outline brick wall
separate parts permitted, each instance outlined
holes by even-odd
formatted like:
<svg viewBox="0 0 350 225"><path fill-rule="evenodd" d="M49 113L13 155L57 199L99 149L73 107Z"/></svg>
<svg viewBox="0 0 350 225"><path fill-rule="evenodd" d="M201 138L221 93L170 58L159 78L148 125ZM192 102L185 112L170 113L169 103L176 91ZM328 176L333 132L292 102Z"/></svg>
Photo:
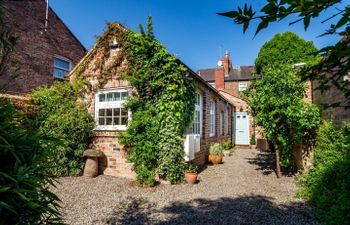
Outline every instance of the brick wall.
<svg viewBox="0 0 350 225"><path fill-rule="evenodd" d="M337 89L334 85L330 85L330 89L322 93L318 90L313 90L313 95L314 103L319 105L324 104L333 104L339 102L343 105L343 106L347 104L347 101L345 97L343 92ZM321 110L323 119L331 119L335 122L341 124L339 123L346 122L350 122L350 110L345 108L346 107L340 107L324 109ZM317 84L315 81L313 84L314 88L317 88Z"/></svg>
<svg viewBox="0 0 350 225"><path fill-rule="evenodd" d="M232 105L228 101L224 99L215 91L214 91L202 82L197 79L195 82L197 91L201 93L203 97L203 128L201 140L201 150L195 154L195 159L191 162L198 166L204 165L207 161L209 153L210 144L219 142L222 143L229 140L233 141L232 137L233 135L232 131L233 123L233 115L234 109ZM216 128L215 136L211 137L210 134L210 105L211 101L214 101L216 106L215 114L215 130ZM220 113L225 111L228 108L229 122L230 123L226 124L224 122L224 126L228 125L228 132L223 135L220 132Z"/></svg>
<svg viewBox="0 0 350 225"><path fill-rule="evenodd" d="M53 57L57 55L71 60L74 66L80 61L85 54L84 48L52 10L49 11L47 32L44 31L45 14L46 10L46 4L44 0L4 0L3 4L6 14L6 19L13 28L18 41L15 47L15 51L10 55L13 63L12 67L5 76L0 77L0 85L10 83L8 92L15 93L26 93L30 92L35 88L42 85L50 85L54 82L53 71ZM16 79L10 78L12 74L16 74ZM14 71L18 69L16 73Z"/></svg>
<svg viewBox="0 0 350 225"><path fill-rule="evenodd" d="M239 91L239 84L240 82L247 83L247 86L249 86L251 82L252 81L248 81L242 80L244 81L226 81L225 84L225 91L229 93L234 96L238 97L242 96L241 95Z"/></svg>

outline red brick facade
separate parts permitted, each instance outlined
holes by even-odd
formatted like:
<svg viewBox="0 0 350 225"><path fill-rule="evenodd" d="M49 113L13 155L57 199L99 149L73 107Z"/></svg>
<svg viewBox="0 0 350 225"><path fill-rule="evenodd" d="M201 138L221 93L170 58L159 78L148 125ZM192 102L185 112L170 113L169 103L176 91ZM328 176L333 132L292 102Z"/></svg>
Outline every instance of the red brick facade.
<svg viewBox="0 0 350 225"><path fill-rule="evenodd" d="M53 57L56 56L64 57L72 62L73 66L79 62L85 54L86 50L82 45L54 12L50 7L49 10L47 31L44 30L46 7L45 0L4 0L3 4L5 11L5 16L6 20L13 28L15 35L18 39L15 49L11 56L13 64L6 76L0 77L0 84L9 84L8 92L13 93L29 93L38 86L47 85L51 85L55 79L53 75ZM9 75L16 75L15 80Z"/></svg>

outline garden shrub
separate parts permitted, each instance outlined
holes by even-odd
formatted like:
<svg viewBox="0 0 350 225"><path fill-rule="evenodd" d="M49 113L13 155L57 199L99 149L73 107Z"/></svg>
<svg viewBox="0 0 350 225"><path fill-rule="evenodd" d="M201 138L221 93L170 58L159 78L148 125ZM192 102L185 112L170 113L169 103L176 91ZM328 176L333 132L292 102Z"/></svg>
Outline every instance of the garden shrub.
<svg viewBox="0 0 350 225"><path fill-rule="evenodd" d="M25 128L26 118L18 113L10 104L1 99L0 102L0 198L0 224L59 224L61 222L61 217L58 211L59 204L59 200L56 195L49 191L48 187L52 185L54 181L52 176L47 173L48 166L46 161L41 161L41 154L46 151L50 151L50 149L43 149L41 142L51 142L50 140L46 140L39 134Z"/></svg>
<svg viewBox="0 0 350 225"><path fill-rule="evenodd" d="M36 123L40 134L57 140L53 145L50 143L42 143L43 146L54 149L54 152L48 158L51 164L51 171L53 175L60 176L72 176L80 174L83 168L83 152L87 147L89 139L92 135L94 124L93 120L84 107L78 103L79 89L80 91L82 82L69 83L57 82L49 88L46 87L42 87L36 90L33 94L33 100L40 108L37 114Z"/></svg>
<svg viewBox="0 0 350 225"><path fill-rule="evenodd" d="M135 88L136 92L127 103L127 107L132 111L133 115L129 129L120 137L120 141L131 149L130 153L129 160L134 163L135 171L138 175L138 180L141 184L145 184L145 180L154 182L149 176L154 177L155 173L174 184L183 181L186 165L183 155L184 140L183 135L193 118L195 95L195 87L192 78L188 76L189 71L154 38L152 27L151 19L149 19L146 32L141 25L141 34L131 31L127 31L126 39L123 47L129 63L131 65L129 73L123 76Z"/></svg>
<svg viewBox="0 0 350 225"><path fill-rule="evenodd" d="M348 124L341 128L335 127L332 122L324 122L319 130L314 155L314 163L313 167L309 172L302 175L298 178L299 184L301 188L299 195L307 199L311 204L315 206L316 216L325 224L336 225L349 224L350 218L350 125Z"/></svg>
<svg viewBox="0 0 350 225"><path fill-rule="evenodd" d="M234 147L232 141L230 140L228 140L223 143L223 148L226 150L230 150Z"/></svg>

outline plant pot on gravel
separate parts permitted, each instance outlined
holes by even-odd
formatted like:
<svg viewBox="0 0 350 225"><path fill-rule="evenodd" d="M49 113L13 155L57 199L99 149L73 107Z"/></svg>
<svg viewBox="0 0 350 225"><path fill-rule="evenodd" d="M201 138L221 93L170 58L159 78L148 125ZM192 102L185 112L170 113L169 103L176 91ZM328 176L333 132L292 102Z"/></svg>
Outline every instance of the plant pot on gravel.
<svg viewBox="0 0 350 225"><path fill-rule="evenodd" d="M222 145L219 143L214 143L216 144L211 144L209 152L210 153L208 159L209 162L215 165L215 164L219 164L222 163L223 157L223 152Z"/></svg>
<svg viewBox="0 0 350 225"><path fill-rule="evenodd" d="M198 169L196 166L190 165L189 166L185 173L185 179L187 183L193 185L197 183L198 171L197 173Z"/></svg>
<svg viewBox="0 0 350 225"><path fill-rule="evenodd" d="M83 176L93 178L97 176L98 174L98 158L102 157L104 153L98 150L88 149L86 151L85 149L83 156L86 157L86 161L84 169Z"/></svg>

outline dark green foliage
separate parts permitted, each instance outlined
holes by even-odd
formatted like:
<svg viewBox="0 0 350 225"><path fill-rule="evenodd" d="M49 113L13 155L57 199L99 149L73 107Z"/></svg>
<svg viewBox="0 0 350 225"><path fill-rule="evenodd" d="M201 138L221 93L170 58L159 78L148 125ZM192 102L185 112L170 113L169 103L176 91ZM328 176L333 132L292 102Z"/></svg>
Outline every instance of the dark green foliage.
<svg viewBox="0 0 350 225"><path fill-rule="evenodd" d="M283 64L286 65L291 65L298 63L305 63L310 66L318 62L317 49L312 42L308 42L304 40L297 35L291 32L284 32L286 33L277 34L270 40L264 44L260 50L257 58L255 61L256 70L259 75L264 67L265 68Z"/></svg>
<svg viewBox="0 0 350 225"><path fill-rule="evenodd" d="M133 117L129 128L121 138L121 142L131 147L130 161L135 163L135 172L142 171L142 178L146 174L150 176L154 179L154 172L158 173L161 178L169 180L172 183L177 183L183 180L183 176L186 166L183 156L183 135L185 130L189 125L193 116L195 95L195 90L193 81L187 77L188 71L175 57L167 52L165 47L155 40L153 34L151 20L149 20L147 26L147 31L141 30L141 34L129 31L126 42L124 47L130 67L130 71L125 77L137 91L127 104L133 113ZM148 172L144 173L146 167ZM144 178L140 182L142 185ZM145 180L151 180L150 177Z"/></svg>
<svg viewBox="0 0 350 225"><path fill-rule="evenodd" d="M293 64L302 62L307 63L306 67L312 65L318 61L318 56L313 54L316 49L311 42L307 42L291 32L278 34L262 47L256 60L257 65L261 79L255 80L245 93L246 97L254 115L256 124L263 127L265 136L268 140L279 146L281 153L282 165L289 166L293 165L291 150L293 145L303 139L306 135L318 126L320 114L318 108L314 105L306 103L303 99L303 95L306 90L306 85L298 74L301 68L293 68Z"/></svg>
<svg viewBox="0 0 350 225"><path fill-rule="evenodd" d="M316 216L325 224L336 225L349 224L350 220L350 136L350 128L349 123L342 128L335 127L331 122L324 122L318 132L316 147L314 153L314 167L307 173L302 175L298 180L301 187L299 194L300 196L305 198L315 206L316 212Z"/></svg>
<svg viewBox="0 0 350 225"><path fill-rule="evenodd" d="M293 165L291 150L293 144L298 142L309 132L316 128L320 120L320 114L318 108L314 105L304 102L302 95L306 91L306 86L301 79L289 65L273 68L265 69L262 78L253 82L245 94L252 109L256 124L264 128L264 135L268 140L273 142L279 146L281 151L282 165L289 166Z"/></svg>
<svg viewBox="0 0 350 225"><path fill-rule="evenodd" d="M0 224L58 224L61 222L60 215L57 210L59 207L59 199L52 193L48 189L49 186L54 184L53 178L47 173L47 162L42 160L42 152L51 150L42 147L41 142L45 141L50 142L38 134L24 128L25 118L18 114L13 107L0 99L0 194Z"/></svg>
<svg viewBox="0 0 350 225"><path fill-rule="evenodd" d="M43 87L36 90L33 94L33 101L41 107L37 115L36 121L39 133L53 139L58 140L54 143L42 143L43 146L54 149L54 152L48 157L52 167L51 171L54 175L63 176L71 176L80 174L83 168L83 153L87 146L89 138L91 137L94 124L93 120L84 107L79 105L77 101L81 87L81 83L66 83L58 82L49 88Z"/></svg>

